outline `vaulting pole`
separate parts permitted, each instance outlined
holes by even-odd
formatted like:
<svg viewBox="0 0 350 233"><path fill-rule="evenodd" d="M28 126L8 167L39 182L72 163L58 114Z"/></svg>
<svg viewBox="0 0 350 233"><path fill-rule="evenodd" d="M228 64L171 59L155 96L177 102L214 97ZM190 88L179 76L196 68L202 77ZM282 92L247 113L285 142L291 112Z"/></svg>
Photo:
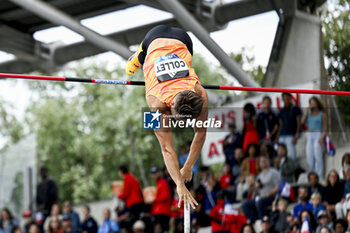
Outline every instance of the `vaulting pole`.
<svg viewBox="0 0 350 233"><path fill-rule="evenodd" d="M145 82L141 81L119 80L108 80L104 79L84 78L68 77L48 76L28 75L16 74L12 74L0 73L0 78L28 79L37 80L57 81L70 82L91 83L104 84L125 85L129 85L144 86ZM215 85L202 85L205 89L218 90L228 90L241 91L264 92L268 92L291 93L307 94L326 95L339 95L350 96L350 91L340 91L318 90L299 89L277 88L251 87L229 86Z"/></svg>
<svg viewBox="0 0 350 233"><path fill-rule="evenodd" d="M190 206L189 202L184 202L184 233L191 233L191 229L190 214Z"/></svg>

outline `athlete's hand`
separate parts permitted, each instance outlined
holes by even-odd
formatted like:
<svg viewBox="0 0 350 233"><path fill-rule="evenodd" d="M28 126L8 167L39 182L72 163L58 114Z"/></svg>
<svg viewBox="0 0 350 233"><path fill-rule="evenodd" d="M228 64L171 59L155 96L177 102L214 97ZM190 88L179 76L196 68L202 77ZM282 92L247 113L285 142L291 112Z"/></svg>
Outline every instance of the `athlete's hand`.
<svg viewBox="0 0 350 233"><path fill-rule="evenodd" d="M192 175L193 177L192 170L193 169L186 169L184 166L180 171L181 174L184 181L184 182L188 182L192 180Z"/></svg>
<svg viewBox="0 0 350 233"><path fill-rule="evenodd" d="M182 201L184 201L184 205L186 209L187 207L187 201L190 204L193 209L195 209L198 204L194 198L188 190L184 184L185 183L181 183L183 184L177 185L177 192L179 197L178 208L182 207L181 206Z"/></svg>

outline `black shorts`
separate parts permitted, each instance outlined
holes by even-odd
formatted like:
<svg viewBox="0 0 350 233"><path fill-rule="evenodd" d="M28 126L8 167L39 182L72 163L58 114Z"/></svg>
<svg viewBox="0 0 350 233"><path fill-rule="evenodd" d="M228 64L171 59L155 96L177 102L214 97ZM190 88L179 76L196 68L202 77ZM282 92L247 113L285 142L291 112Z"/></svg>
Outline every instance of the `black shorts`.
<svg viewBox="0 0 350 233"><path fill-rule="evenodd" d="M141 65L143 65L145 58L147 54L147 50L152 41L159 38L168 38L175 39L179 40L184 43L191 54L192 56L193 54L193 46L192 41L187 32L182 29L163 25L158 25L150 30L146 35L142 43L142 50L144 51L139 54L138 59Z"/></svg>

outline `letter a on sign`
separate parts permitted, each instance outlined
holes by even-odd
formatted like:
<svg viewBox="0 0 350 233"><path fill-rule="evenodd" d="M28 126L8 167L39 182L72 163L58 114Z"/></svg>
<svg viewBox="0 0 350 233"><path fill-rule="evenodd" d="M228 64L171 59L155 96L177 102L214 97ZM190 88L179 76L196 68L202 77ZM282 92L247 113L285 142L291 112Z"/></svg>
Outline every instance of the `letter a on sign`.
<svg viewBox="0 0 350 233"><path fill-rule="evenodd" d="M214 155L219 155L218 151L216 147L215 143L212 142L210 145L210 147L208 157L210 158Z"/></svg>

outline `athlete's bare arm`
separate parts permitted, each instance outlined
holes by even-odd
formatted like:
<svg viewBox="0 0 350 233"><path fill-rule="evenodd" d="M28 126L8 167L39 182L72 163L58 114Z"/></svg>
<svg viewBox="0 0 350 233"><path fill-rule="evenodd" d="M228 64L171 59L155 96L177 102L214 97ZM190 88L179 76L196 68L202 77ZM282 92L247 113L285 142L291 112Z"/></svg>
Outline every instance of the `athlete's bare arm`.
<svg viewBox="0 0 350 233"><path fill-rule="evenodd" d="M197 161L201 151L206 138L206 128L202 127L204 128L196 128L194 129L195 133L194 138L193 138L190 150L189 155L183 167L180 171L185 182L191 180L192 178L192 169ZM208 117L208 99L207 94L205 90L200 84L196 84L195 91L197 93L203 97L205 101L204 101L201 113L197 120L205 121Z"/></svg>
<svg viewBox="0 0 350 233"><path fill-rule="evenodd" d="M189 202L193 209L198 204L186 187L184 183L184 179L183 179L181 174L179 165L178 158L174 149L172 133L170 129L164 129L155 129L154 131L157 138L159 142L162 152L165 164L171 176L177 187L177 192L179 196L179 207L182 201ZM154 96L148 96L146 99L148 104L151 109L160 109L162 114L161 118L168 116L170 116L170 111L167 106Z"/></svg>

